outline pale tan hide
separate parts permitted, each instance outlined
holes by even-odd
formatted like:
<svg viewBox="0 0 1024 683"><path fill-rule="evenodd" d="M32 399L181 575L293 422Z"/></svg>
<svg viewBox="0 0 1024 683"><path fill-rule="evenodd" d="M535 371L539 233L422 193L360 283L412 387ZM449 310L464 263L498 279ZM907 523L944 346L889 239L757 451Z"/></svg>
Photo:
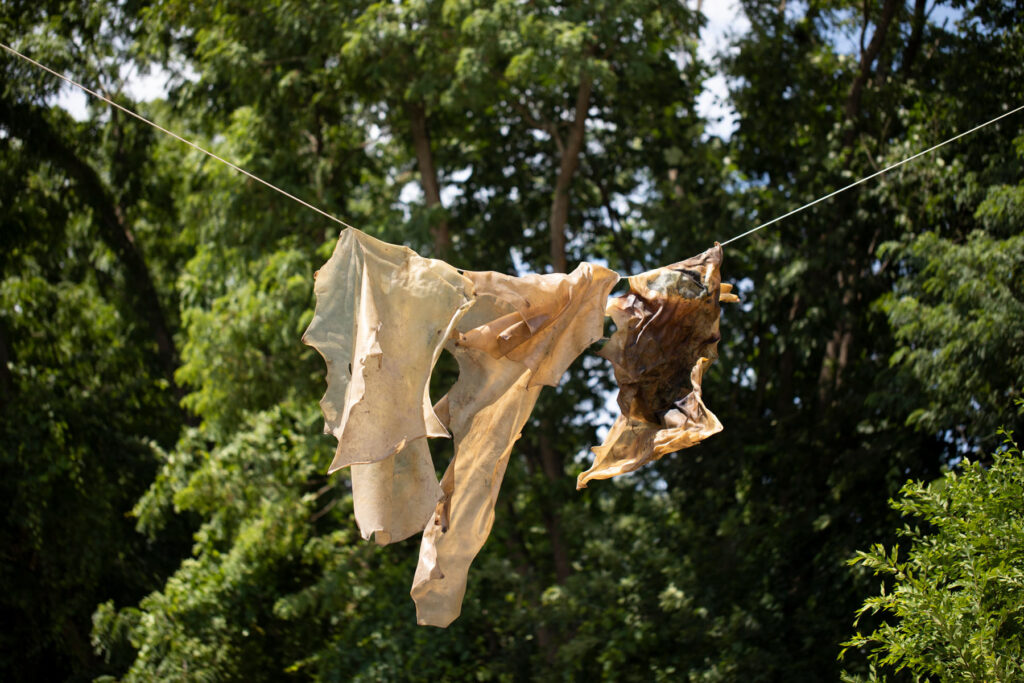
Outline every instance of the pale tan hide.
<svg viewBox="0 0 1024 683"><path fill-rule="evenodd" d="M496 273L464 273L474 283L478 300L458 325L459 337L448 346L459 362L460 373L445 402L455 443L455 454L442 480L443 496L424 532L418 564L411 591L420 624L447 627L460 613L470 565L488 537L494 520L494 508L511 450L532 410L543 384L555 385L577 355L602 337L605 299L619 277L609 269L583 263L571 274L528 275L519 279Z"/></svg>
<svg viewBox="0 0 1024 683"><path fill-rule="evenodd" d="M605 479L634 470L669 453L692 446L722 429L722 425L702 401L701 382L705 370L718 355L720 301L738 301L729 284L721 285L722 249L717 245L699 256L629 278L630 292L610 301L607 310L618 329L599 354L611 361L619 388L618 403L621 413L602 445L594 448L595 458L592 467L578 476L577 488L582 489L591 479Z"/></svg>
<svg viewBox="0 0 1024 683"><path fill-rule="evenodd" d="M316 348L326 361L328 388L321 402L326 430L339 440L329 473L351 464L355 513L362 535L383 544L400 540L422 530L441 494L424 437L448 437L448 432L433 411L429 395L429 378L446 339L472 302L473 284L454 268L441 261L423 258L408 248L387 244L351 228L342 232L331 258L317 274L314 290L317 297L316 311L302 341Z"/></svg>
<svg viewBox="0 0 1024 683"><path fill-rule="evenodd" d="M422 531L441 496L441 491L426 439L417 439L407 444L399 453L375 463L351 465L351 476L354 514L364 540L372 534L376 543L384 545L406 539Z"/></svg>

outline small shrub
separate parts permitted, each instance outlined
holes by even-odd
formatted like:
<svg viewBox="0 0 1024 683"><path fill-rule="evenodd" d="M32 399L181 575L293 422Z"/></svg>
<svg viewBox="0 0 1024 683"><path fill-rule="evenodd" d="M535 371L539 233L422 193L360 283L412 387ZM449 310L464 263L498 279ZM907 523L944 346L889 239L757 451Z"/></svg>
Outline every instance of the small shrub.
<svg viewBox="0 0 1024 683"><path fill-rule="evenodd" d="M994 455L990 468L965 459L959 469L932 483L908 482L892 506L909 520L900 533L906 542L889 550L879 543L866 552L859 551L849 564L862 566L885 578L880 594L867 599L858 611L855 628L866 613L889 617L868 635L859 632L846 643L840 658L850 647L863 650L872 664L870 680L881 680L885 673L907 672L918 680L965 681L1024 681L1024 459L1010 432L1000 431L1006 442Z"/></svg>

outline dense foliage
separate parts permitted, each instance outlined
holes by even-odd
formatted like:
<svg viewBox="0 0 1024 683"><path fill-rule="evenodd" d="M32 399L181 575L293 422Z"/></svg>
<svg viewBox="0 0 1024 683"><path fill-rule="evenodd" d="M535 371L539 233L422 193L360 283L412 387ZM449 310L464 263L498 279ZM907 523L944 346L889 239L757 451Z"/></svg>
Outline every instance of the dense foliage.
<svg viewBox="0 0 1024 683"><path fill-rule="evenodd" d="M76 121L53 103L59 83L4 52L0 80L0 547L0 679L161 680L404 679L825 680L869 674L875 641L857 643L836 660L855 613L878 581L846 564L860 547L895 545L900 512L886 505L906 480L933 481L965 455L977 460L994 449L1000 424L1024 433L1013 404L1024 376L1024 145L1020 114L725 248L725 278L739 283L744 304L725 312L720 360L705 377L705 399L727 427L721 435L626 478L572 490L607 415L610 369L595 356L585 357L541 401L512 456L493 535L474 565L463 615L447 631L417 627L408 593L416 540L381 549L361 541L354 527L347 474L324 475L334 444L321 431L322 360L298 341L313 311L312 278L333 247L339 226L101 104ZM0 5L0 40L111 95L356 227L466 268L542 272L597 259L626 274L676 261L1024 102L1024 13L1011 0L742 1L749 26L715 65L702 62L697 49L702 16L678 1L353 1L11 0ZM727 140L709 134L695 102L716 69L728 77L739 127ZM157 66L171 77L167 99L133 103L124 86L132 71ZM454 379L455 364L445 356L434 397ZM890 628L866 613L861 627L881 634ZM438 442L434 462L443 471L451 446Z"/></svg>
<svg viewBox="0 0 1024 683"><path fill-rule="evenodd" d="M1024 459L1012 435L1006 435L1006 444L993 454L990 468L966 459L958 470L930 483L912 481L905 484L892 507L910 521L899 532L906 551L877 544L869 551L859 551L852 562L888 579L880 594L866 600L860 614L883 612L898 618L892 623L884 623L867 635L858 633L847 645L869 649L872 662L889 671L907 670L919 677L935 676L944 681L1016 681L1024 677ZM877 671L872 671L871 680L878 680Z"/></svg>

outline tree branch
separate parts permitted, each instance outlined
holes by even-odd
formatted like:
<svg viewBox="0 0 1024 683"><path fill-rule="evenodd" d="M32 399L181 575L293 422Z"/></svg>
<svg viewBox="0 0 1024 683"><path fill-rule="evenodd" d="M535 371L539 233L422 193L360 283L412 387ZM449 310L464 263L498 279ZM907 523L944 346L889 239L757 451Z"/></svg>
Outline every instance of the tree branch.
<svg viewBox="0 0 1024 683"><path fill-rule="evenodd" d="M556 272L567 272L567 261L565 251L566 241L565 230L568 220L570 197L569 193L575 173L578 167L585 140L585 128L590 103L593 81L591 75L584 75L577 90L574 118L571 123L567 144L561 153L559 168L556 180L549 221L552 269Z"/></svg>
<svg viewBox="0 0 1024 683"><path fill-rule="evenodd" d="M529 126L535 129L549 134L552 138L560 155L564 154L564 145L556 125L550 122L541 120L532 113L527 106L520 102L515 100L511 100L511 104Z"/></svg>
<svg viewBox="0 0 1024 683"><path fill-rule="evenodd" d="M409 120L414 149L416 156L427 208L443 208L440 193L439 181L433 157L431 141L425 108L421 102L410 102L405 105ZM448 250L451 242L447 219L442 214L430 227L434 240L435 257L442 258Z"/></svg>
<svg viewBox="0 0 1024 683"><path fill-rule="evenodd" d="M866 49L862 49L858 73L850 87L844 109L844 116L849 122L854 122L859 114L863 89L870 75L872 66L882 49L890 25L898 5L897 0L885 0L877 26L871 40ZM855 127L851 126L846 135L846 146L851 145L855 134ZM866 30L866 26L868 22L867 9L867 0L865 0L865 17L862 32Z"/></svg>
<svg viewBox="0 0 1024 683"><path fill-rule="evenodd" d="M51 125L40 108L0 100L0 120L14 136L21 138L35 151L66 172L72 181L75 194L82 203L91 209L102 240L114 253L125 270L129 285L128 296L136 315L147 323L157 347L158 356L166 377L177 391L173 374L178 365L177 352L154 283L140 247L118 204L113 199L94 168L80 158Z"/></svg>

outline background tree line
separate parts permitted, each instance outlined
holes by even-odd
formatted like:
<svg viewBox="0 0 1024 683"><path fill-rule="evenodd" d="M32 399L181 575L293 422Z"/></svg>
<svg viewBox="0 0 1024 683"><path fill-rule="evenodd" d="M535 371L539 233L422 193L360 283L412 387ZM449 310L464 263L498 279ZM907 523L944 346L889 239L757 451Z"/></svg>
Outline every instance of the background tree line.
<svg viewBox="0 0 1024 683"><path fill-rule="evenodd" d="M446 631L416 627L408 589L418 542L380 549L358 540L346 475L324 476L334 445L321 431L322 360L298 341L313 312L312 275L332 250L338 226L100 103L80 122L51 104L60 83L6 53L0 56L0 498L5 506L0 541L0 678L18 680L112 676L128 680L389 679L833 680L870 674L869 645L858 641L836 660L864 598L878 593L879 578L847 561L872 544L897 545L901 511L886 504L908 479L932 481L965 456L983 459L1002 442L996 428L1023 425L1013 405L1024 377L1024 143L1020 117L1011 117L921 160L726 248L726 278L740 283L744 305L725 312L720 360L706 378L705 399L727 427L721 435L629 477L573 492L613 385L607 364L584 356L557 390L547 391L512 457L493 535L475 564L462 617ZM595 258L626 274L679 260L1024 102L1024 14L1010 0L741 2L750 24L718 66L702 62L697 50L702 17L693 5L649 0L570 2L144 1L9 0L0 7L3 41L131 106L369 233L471 269L558 271ZM739 128L726 140L708 134L695 102L715 68L728 76ZM134 103L123 88L129 66L158 65L173 75L167 100ZM436 396L454 379L455 364L444 358ZM435 443L439 472L451 453Z"/></svg>

